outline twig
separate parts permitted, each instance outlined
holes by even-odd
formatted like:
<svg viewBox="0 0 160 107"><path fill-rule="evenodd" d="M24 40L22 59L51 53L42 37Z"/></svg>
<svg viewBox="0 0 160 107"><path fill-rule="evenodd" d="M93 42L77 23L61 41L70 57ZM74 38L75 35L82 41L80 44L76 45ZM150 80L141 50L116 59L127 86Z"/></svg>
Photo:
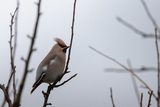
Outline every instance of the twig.
<svg viewBox="0 0 160 107"><path fill-rule="evenodd" d="M13 55L13 62L14 62L16 50L17 44L17 32L18 18L18 13L19 9L18 9L15 17L15 28L14 41ZM13 93L14 98L13 103L15 101L16 97L16 91L15 78L15 72L13 75L13 88L14 92L13 90L14 95ZM19 0L17 0L17 7L19 8Z"/></svg>
<svg viewBox="0 0 160 107"><path fill-rule="evenodd" d="M78 75L76 74L75 74L68 79L62 83L54 86L55 88L63 85L69 81L76 76Z"/></svg>
<svg viewBox="0 0 160 107"><path fill-rule="evenodd" d="M115 107L114 100L113 100L112 87L110 87L110 95L113 107Z"/></svg>
<svg viewBox="0 0 160 107"><path fill-rule="evenodd" d="M159 78L160 73L160 69L159 56L159 51L157 37L157 29L155 29L155 41L157 54L157 62L158 66L157 64L158 68L158 96L157 101L158 107L159 107L160 95L160 76Z"/></svg>
<svg viewBox="0 0 160 107"><path fill-rule="evenodd" d="M131 72L131 76L134 88L138 102L138 105L140 103L140 99L139 95L140 95L137 85L135 78L132 74ZM130 60L126 61L128 62L129 69L133 70L132 69L131 61Z"/></svg>
<svg viewBox="0 0 160 107"><path fill-rule="evenodd" d="M153 93L153 91L151 91L151 94L148 90L149 97L148 106L146 107L150 107L151 103L150 105L151 101L151 97Z"/></svg>
<svg viewBox="0 0 160 107"><path fill-rule="evenodd" d="M140 68L133 68L132 71L138 73L140 73L148 71L157 71L157 68L153 67L142 67ZM106 68L105 71L108 72L113 72L124 73L122 72L128 73L125 71L128 71L124 69L112 68Z"/></svg>
<svg viewBox="0 0 160 107"><path fill-rule="evenodd" d="M128 71L130 71L132 74L133 75L141 82L145 85L145 87L151 91L151 89L142 79L131 70L129 69L125 66L113 58L110 57L102 53L94 48L90 46L88 47L90 48L96 52L109 59L113 61ZM153 96L155 97L156 100L158 98L156 96L153 92Z"/></svg>
<svg viewBox="0 0 160 107"><path fill-rule="evenodd" d="M143 93L141 93L141 96L140 107L142 107L142 103L143 97Z"/></svg>
<svg viewBox="0 0 160 107"><path fill-rule="evenodd" d="M4 94L5 100L8 102L8 106L10 107L14 107L12 105L12 102L7 91L9 90L6 90L5 86L0 84L0 88L1 88Z"/></svg>
<svg viewBox="0 0 160 107"><path fill-rule="evenodd" d="M143 37L150 38L154 38L156 36L153 34L148 34L141 31L136 28L127 22L122 19L123 18L117 17L117 20L124 25L132 30L136 33L142 36ZM158 39L160 39L160 36L158 36Z"/></svg>
<svg viewBox="0 0 160 107"><path fill-rule="evenodd" d="M38 9L37 10L37 17L34 30L33 36L32 36L30 48L27 59L25 63L25 67L24 72L21 83L20 84L19 89L16 100L15 101L13 105L15 107L19 107L22 93L23 89L26 79L28 71L28 68L30 60L33 50L33 45L34 45L37 32L39 21L39 20L41 13L40 12L41 0L39 0L39 2L37 4Z"/></svg>
<svg viewBox="0 0 160 107"><path fill-rule="evenodd" d="M0 88L2 89L4 93L5 99L8 103L8 106L11 107L12 107L12 102L9 96L9 91L8 93L10 83L13 75L14 75L16 66L14 64L13 57L13 53L12 49L13 51L12 42L13 35L12 32L12 27L14 23L13 21L17 10L18 10L18 6L15 10L13 16L11 13L11 17L10 32L10 39L9 43L10 49L10 53L11 67L11 72L6 88L4 87L5 86L0 84ZM2 107L4 103L5 105L5 100L3 104L2 102ZM16 95L17 94L14 94L14 99ZM14 77L13 80L14 82Z"/></svg>
<svg viewBox="0 0 160 107"><path fill-rule="evenodd" d="M160 35L160 29L154 18L152 16L147 6L147 5L144 0L141 0L142 3L147 14L149 18L153 24L156 29L157 27L157 29Z"/></svg>
<svg viewBox="0 0 160 107"><path fill-rule="evenodd" d="M6 89L8 92L8 89L12 76L14 77L15 71L14 59L13 52L12 39L14 35L12 33L12 27L14 23L13 21L17 10L18 10L18 6L16 9L16 11L15 9L13 16L11 13L11 18L10 31L10 39L9 43L10 47L10 57L11 63L11 67L12 71L11 69L12 72L9 79ZM13 78L13 86L15 86L15 82L15 78ZM16 94L15 92L14 95L14 99L16 95ZM16 91L15 87L14 88L15 90L13 91Z"/></svg>
<svg viewBox="0 0 160 107"><path fill-rule="evenodd" d="M50 91L56 86L57 82L59 82L65 74L69 73L70 72L66 70L68 70L69 60L70 60L70 56L72 45L73 37L74 33L74 29L75 15L76 4L76 0L74 1L73 14L72 24L71 31L72 32L71 35L70 46L69 50L68 57L65 69L63 74L56 79L56 81L53 81L55 82L51 85L49 85L46 93L45 94L43 90L42 92L44 96L44 102L43 107L46 107L48 103L46 102L48 102L48 98L50 94ZM58 86L60 86L64 84L70 80L78 74L76 74L74 75L67 80L63 82L63 83Z"/></svg>

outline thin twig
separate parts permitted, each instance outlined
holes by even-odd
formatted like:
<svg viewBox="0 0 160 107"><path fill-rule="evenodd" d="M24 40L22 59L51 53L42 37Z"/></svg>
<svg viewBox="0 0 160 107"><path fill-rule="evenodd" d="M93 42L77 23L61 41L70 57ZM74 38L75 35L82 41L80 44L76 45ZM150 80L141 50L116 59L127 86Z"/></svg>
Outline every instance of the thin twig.
<svg viewBox="0 0 160 107"><path fill-rule="evenodd" d="M141 0L142 3L147 14L149 18L153 24L156 29L157 27L157 29L160 35L160 29L154 18L152 16L147 6L147 5L144 0Z"/></svg>
<svg viewBox="0 0 160 107"><path fill-rule="evenodd" d="M5 99L8 103L8 107L13 107L12 104L12 102L7 91L9 90L6 90L5 86L0 84L0 90L1 88L4 94Z"/></svg>
<svg viewBox="0 0 160 107"><path fill-rule="evenodd" d="M143 67L139 68L133 68L132 71L137 73L141 73L149 71L156 71L157 73L157 68L153 67ZM122 69L118 68L120 69L116 68L106 68L105 71L107 72L111 72L124 73L128 73L126 71L128 70Z"/></svg>
<svg viewBox="0 0 160 107"><path fill-rule="evenodd" d="M151 101L151 97L153 93L153 91L151 91L151 94L148 90L149 97L148 106L146 107L150 107L151 103L150 105Z"/></svg>
<svg viewBox="0 0 160 107"><path fill-rule="evenodd" d="M18 11L18 6L16 9L16 11L15 9L13 16L11 13L11 18L10 31L10 39L9 43L10 47L10 57L11 63L10 61L11 65L12 73L11 74L6 88L8 92L8 89L11 79L15 72L15 67L13 59L13 51L12 40L13 36L12 31L12 27L14 22L13 22L17 9ZM14 81L14 80L13 79L13 81Z"/></svg>
<svg viewBox="0 0 160 107"><path fill-rule="evenodd" d="M72 22L71 33L72 31L71 35L71 39L70 42L71 40L70 45L68 56L68 57L65 70L64 72L67 72L70 58L71 51L73 38L74 32L74 28L75 16L76 2L77 0L74 1L73 14Z"/></svg>
<svg viewBox="0 0 160 107"><path fill-rule="evenodd" d="M53 90L53 89L56 85L58 81L59 82L65 74L69 73L70 72L66 70L68 70L68 68L70 57L72 45L74 32L74 28L75 16L76 2L76 0L74 1L73 14L72 24L71 31L72 32L71 35L70 46L69 50L68 57L65 69L63 74L56 79L56 81L53 81L55 82L51 85L49 85L46 93L45 94L43 90L42 92L44 96L44 102L43 107L46 107L48 103L47 104L50 93L50 91ZM74 75L67 80L62 83L62 84L56 86L59 86L60 86L64 84L70 80L78 74L76 74Z"/></svg>
<svg viewBox="0 0 160 107"><path fill-rule="evenodd" d="M142 103L143 97L143 93L141 93L141 96L140 107L142 107Z"/></svg>
<svg viewBox="0 0 160 107"><path fill-rule="evenodd" d="M94 48L90 46L88 47L90 48L101 55L113 61L128 71L130 71L139 81L143 83L148 90L152 91L150 87L137 75L131 70L129 69L125 66L113 58L110 57L102 53ZM155 97L156 100L158 98L156 96L153 92L153 96Z"/></svg>
<svg viewBox="0 0 160 107"><path fill-rule="evenodd" d="M14 41L13 55L13 62L14 62L16 50L17 44L17 32L18 18L18 13L19 9L18 9L16 13L15 20L15 28ZM13 75L13 88L14 92L13 90L14 95L13 93L14 98L13 103L15 101L16 97L16 91L15 78L15 72ZM17 0L17 7L19 8L19 0Z"/></svg>
<svg viewBox="0 0 160 107"><path fill-rule="evenodd" d="M37 4L38 9L37 10L37 17L34 29L33 36L32 37L30 46L28 56L26 61L25 62L25 66L24 73L22 77L22 80L20 84L19 89L16 100L15 101L13 105L15 106L13 107L19 107L20 106L20 102L22 93L26 79L28 71L28 67L30 62L30 60L33 50L33 46L35 42L35 37L36 39L37 32L39 21L39 20L41 13L40 12L41 0L39 0L39 2Z"/></svg>
<svg viewBox="0 0 160 107"><path fill-rule="evenodd" d="M114 101L113 98L112 87L110 87L110 95L113 107L115 107Z"/></svg>
<svg viewBox="0 0 160 107"><path fill-rule="evenodd" d="M158 107L159 107L160 95L160 76L159 78L160 72L160 68L159 55L159 51L157 37L157 27L155 30L155 41L157 54L157 62L158 70L157 68L158 72L158 96L157 101Z"/></svg>
<svg viewBox="0 0 160 107"><path fill-rule="evenodd" d="M132 74L131 72L131 76L134 88L136 95L138 103L139 104L140 103L140 99L139 95L140 95L137 85L135 78ZM130 60L126 61L128 62L129 69L133 70L132 69L132 65Z"/></svg>
<svg viewBox="0 0 160 107"><path fill-rule="evenodd" d="M117 17L117 20L124 25L132 30L136 33L140 35L145 38L154 38L156 36L153 34L148 34L141 31L136 28L132 25L122 19L123 18ZM160 39L160 36L158 36L158 39Z"/></svg>
<svg viewBox="0 0 160 107"><path fill-rule="evenodd" d="M13 35L12 32L12 27L14 23L13 21L17 10L19 9L17 8L16 8L13 15L11 13L11 17L10 32L10 39L9 43L10 49L10 57L11 63L10 61L11 65L11 72L7 85L5 89L4 85L0 85L0 87L3 91L5 96L5 99L8 103L8 106L11 107L12 107L12 101L10 99L8 90L9 90L10 83L13 75L14 75L16 66L14 64L13 57L13 53L12 49L13 51L12 42ZM14 95L14 99L15 97L17 95ZM5 100L4 102L3 104L5 104ZM13 80L14 82L14 79Z"/></svg>
<svg viewBox="0 0 160 107"><path fill-rule="evenodd" d="M54 86L55 88L63 85L69 81L76 76L78 75L76 74L75 74L68 79L62 83Z"/></svg>

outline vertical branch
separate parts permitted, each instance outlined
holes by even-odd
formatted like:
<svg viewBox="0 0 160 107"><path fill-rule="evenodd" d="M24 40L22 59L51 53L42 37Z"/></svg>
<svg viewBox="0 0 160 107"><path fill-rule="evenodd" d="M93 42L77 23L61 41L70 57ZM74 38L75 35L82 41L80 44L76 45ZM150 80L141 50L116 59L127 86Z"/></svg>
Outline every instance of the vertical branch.
<svg viewBox="0 0 160 107"><path fill-rule="evenodd" d="M151 101L151 97L153 93L153 91L151 91L151 94L148 90L149 97L148 106L146 107L150 107L151 103L150 105ZM158 107L159 107L159 106L158 105Z"/></svg>
<svg viewBox="0 0 160 107"><path fill-rule="evenodd" d="M70 45L69 52L67 61L65 71L66 73L68 69L69 59L70 61L70 56L72 45L73 38L74 32L74 28L75 16L76 2L77 0L74 1L73 14L72 22L71 33L72 31L71 35L71 39L70 42L71 40Z"/></svg>
<svg viewBox="0 0 160 107"><path fill-rule="evenodd" d="M110 91L111 95L110 95L113 107L115 107L115 106L112 93L112 88L110 88Z"/></svg>
<svg viewBox="0 0 160 107"><path fill-rule="evenodd" d="M147 5L144 0L141 0L142 3L147 14L149 18L152 22L155 28L157 28L160 35L160 29L156 22L152 16L147 6Z"/></svg>
<svg viewBox="0 0 160 107"><path fill-rule="evenodd" d="M141 96L140 107L142 107L142 103L143 97L143 93L141 93Z"/></svg>
<svg viewBox="0 0 160 107"><path fill-rule="evenodd" d="M157 37L157 28L155 28L155 41L157 53L157 59L158 73L158 92L157 105L159 107L160 95L160 76L159 78L160 73L160 69L159 56L159 51Z"/></svg>
<svg viewBox="0 0 160 107"><path fill-rule="evenodd" d="M10 77L6 88L8 92L8 88L12 77L15 72L15 68L13 58L13 52L12 39L14 35L12 33L12 27L14 23L13 21L17 10L19 9L17 7L16 10L15 9L13 16L11 13L11 18L10 31L10 39L9 43L10 47L10 54L11 66L12 72Z"/></svg>
<svg viewBox="0 0 160 107"><path fill-rule="evenodd" d="M44 102L43 107L47 107L45 106L49 105L51 104L46 102L48 102L49 94L50 96L50 91L55 87L57 87L56 85L58 81L60 81L65 74L69 73L69 72L68 70L67 72L68 68L70 57L71 50L73 38L74 32L74 28L75 14L76 4L76 0L74 2L73 12L73 16L71 29L72 31L71 30L72 34L71 32L71 38L69 52L67 61L65 69L63 74L56 79L56 81L53 81L55 82L51 85L49 85L46 94L43 90L42 92L44 96ZM71 79L77 75L76 73L75 75L74 75L66 81L63 83L59 85L58 86L60 86L67 82Z"/></svg>
<svg viewBox="0 0 160 107"><path fill-rule="evenodd" d="M21 83L20 84L18 93L15 101L13 105L15 107L19 107L20 106L20 102L23 89L27 75L28 71L28 68L30 61L31 56L34 49L33 48L33 47L35 40L37 32L37 31L39 20L40 14L41 16L40 10L41 0L39 0L39 2L37 4L38 7L37 12L37 17L36 21L33 35L31 39L31 43L28 55L27 60L25 60L25 67L24 72Z"/></svg>
<svg viewBox="0 0 160 107"><path fill-rule="evenodd" d="M16 66L14 64L14 59L13 52L12 39L14 35L12 33L12 29L14 22L13 21L16 13L18 9L18 8L17 6L16 11L15 9L13 16L11 13L11 18L10 31L10 39L9 43L10 47L10 53L11 67L11 74L6 88L6 92L8 95L9 96L8 91L9 85L12 77L13 75L13 86L15 82L15 70ZM14 100L16 96L15 92L14 95ZM14 88L14 92L16 91L15 87L12 88Z"/></svg>
<svg viewBox="0 0 160 107"><path fill-rule="evenodd" d="M13 56L13 61L14 63L16 49L17 45L17 30L18 16L18 11L17 9L17 13L15 17L15 29L14 42ZM15 79L15 72L13 75L13 85L14 93L13 91L14 95L13 93L14 100L12 101L15 101L16 97L16 92ZM19 9L19 0L17 0L17 6Z"/></svg>
<svg viewBox="0 0 160 107"><path fill-rule="evenodd" d="M19 9L17 8L16 8L13 15L11 13L11 17L10 32L10 39L9 43L10 49L10 57L11 63L10 61L11 67L11 72L7 85L5 89L5 86L0 84L0 87L4 93L5 99L8 103L8 106L11 107L12 107L12 102L9 96L9 91L8 93L10 83L13 75L14 75L16 66L14 64L13 57L14 59L13 54L13 52L12 39L14 35L12 33L12 27L14 23L13 21L17 10ZM3 107L3 104L5 104L5 100L4 102L2 105Z"/></svg>
<svg viewBox="0 0 160 107"><path fill-rule="evenodd" d="M140 103L140 99L139 94L140 96L139 92L135 78L131 72L131 76L134 88L138 102L139 103ZM128 60L129 69L133 70L132 69L132 66L130 60Z"/></svg>

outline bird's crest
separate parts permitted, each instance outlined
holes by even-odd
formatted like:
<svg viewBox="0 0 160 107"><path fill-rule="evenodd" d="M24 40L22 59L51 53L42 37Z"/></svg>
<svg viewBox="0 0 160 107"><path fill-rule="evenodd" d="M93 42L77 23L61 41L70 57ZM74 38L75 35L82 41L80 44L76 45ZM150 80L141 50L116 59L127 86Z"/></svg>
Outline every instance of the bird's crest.
<svg viewBox="0 0 160 107"><path fill-rule="evenodd" d="M59 38L55 38L55 41L60 45L66 47L66 45L63 40L62 40Z"/></svg>

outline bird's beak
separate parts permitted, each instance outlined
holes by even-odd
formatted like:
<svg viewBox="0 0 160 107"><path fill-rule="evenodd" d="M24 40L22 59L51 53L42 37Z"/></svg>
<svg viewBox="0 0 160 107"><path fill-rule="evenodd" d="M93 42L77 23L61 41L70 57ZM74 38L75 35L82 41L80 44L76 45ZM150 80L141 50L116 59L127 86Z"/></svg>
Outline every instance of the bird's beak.
<svg viewBox="0 0 160 107"><path fill-rule="evenodd" d="M67 46L66 49L70 48L70 46Z"/></svg>

